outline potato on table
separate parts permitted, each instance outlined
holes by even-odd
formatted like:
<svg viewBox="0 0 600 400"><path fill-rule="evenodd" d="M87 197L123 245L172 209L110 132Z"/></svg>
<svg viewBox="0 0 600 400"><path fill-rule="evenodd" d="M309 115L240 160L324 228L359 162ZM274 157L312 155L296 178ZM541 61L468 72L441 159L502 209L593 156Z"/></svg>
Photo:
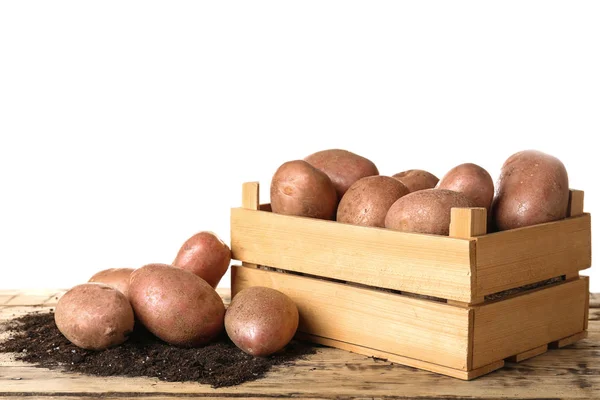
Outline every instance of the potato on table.
<svg viewBox="0 0 600 400"><path fill-rule="evenodd" d="M288 344L295 334L299 323L299 316L297 306L288 296L272 288L255 286L242 290L233 299L225 316L225 328L228 335L235 345L245 352L255 356L267 356L280 350Z"/></svg>
<svg viewBox="0 0 600 400"><path fill-rule="evenodd" d="M113 287L99 283L86 283L74 287L64 294L57 303L54 316L57 327L64 336L75 345L82 348L92 350L101 350L121 344L127 340L134 327L134 315L131 305L123 293Z"/></svg>
<svg viewBox="0 0 600 400"><path fill-rule="evenodd" d="M212 287L205 281L191 272L164 264L150 264L137 269L131 276L129 297L138 320L153 334L166 342L176 345L188 347L199 346L209 342L222 332L225 310L224 305L220 297Z"/></svg>
<svg viewBox="0 0 600 400"><path fill-rule="evenodd" d="M196 234L189 238L181 247L172 265L179 268L190 271L206 281L215 289L228 268L231 260L231 250L215 233L204 231Z"/></svg>
<svg viewBox="0 0 600 400"><path fill-rule="evenodd" d="M122 292L128 298L128 292L131 273L135 270L132 268L109 268L101 271L93 275L88 282L92 282L103 283L107 285L111 286Z"/></svg>

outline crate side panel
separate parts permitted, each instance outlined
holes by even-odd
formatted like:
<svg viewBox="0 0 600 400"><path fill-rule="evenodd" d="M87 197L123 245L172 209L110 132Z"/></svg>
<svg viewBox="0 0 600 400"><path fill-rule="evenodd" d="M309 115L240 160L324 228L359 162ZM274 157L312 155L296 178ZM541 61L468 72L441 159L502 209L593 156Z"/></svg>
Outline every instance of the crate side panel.
<svg viewBox="0 0 600 400"><path fill-rule="evenodd" d="M555 222L490 234L476 239L477 287L477 294L482 296L517 287L585 269L591 266L591 226L589 213L582 216L571 218Z"/></svg>
<svg viewBox="0 0 600 400"><path fill-rule="evenodd" d="M234 266L232 270L232 289L234 294L250 286L267 286L285 293L297 304L300 314L300 332L319 336L370 348L378 349L399 355L463 370L467 369L469 318L468 310L450 306L446 304L402 296L377 290L359 288L354 286L278 272Z"/></svg>
<svg viewBox="0 0 600 400"><path fill-rule="evenodd" d="M549 343L579 332L581 332L585 315L586 279L582 278L508 299L499 301L474 308L473 369Z"/></svg>
<svg viewBox="0 0 600 400"><path fill-rule="evenodd" d="M386 288L467 302L471 301L471 263L470 240L430 235L411 234L382 229L356 226L329 221L287 216L266 212L237 209L231 209L231 242L233 258L241 261L378 287Z"/></svg>

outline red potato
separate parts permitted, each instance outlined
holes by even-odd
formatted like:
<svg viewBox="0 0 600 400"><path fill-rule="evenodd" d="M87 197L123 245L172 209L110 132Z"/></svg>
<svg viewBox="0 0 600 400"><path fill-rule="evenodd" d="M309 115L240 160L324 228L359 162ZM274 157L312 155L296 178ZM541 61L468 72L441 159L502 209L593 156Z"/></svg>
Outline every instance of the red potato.
<svg viewBox="0 0 600 400"><path fill-rule="evenodd" d="M408 170L392 175L393 178L397 179L405 185L409 190L411 192L433 188L435 187L439 180L436 176L426 171L417 169Z"/></svg>
<svg viewBox="0 0 600 400"><path fill-rule="evenodd" d="M54 316L56 325L60 331L70 342L79 347L90 350L103 350L121 344L127 340L134 327L134 315L131 305L123 293L113 287L99 283L86 283L74 287L64 294L57 303Z"/></svg>
<svg viewBox="0 0 600 400"><path fill-rule="evenodd" d="M214 288L216 287L227 270L231 260L231 250L215 233L204 231L196 234L189 238L181 247L172 265L191 272L203 279Z"/></svg>
<svg viewBox="0 0 600 400"><path fill-rule="evenodd" d="M497 184L497 191L492 208L492 216L496 226L500 230L505 230L559 220L566 217L569 197L569 183L567 171L563 163L557 158L539 151L529 150L514 154L506 160L503 166Z"/></svg>
<svg viewBox="0 0 600 400"><path fill-rule="evenodd" d="M323 172L330 178L335 188L338 198L341 199L351 185L360 179L369 176L378 175L379 171L373 162L363 157L349 151L338 149L331 149L320 151L307 156L304 160Z"/></svg>
<svg viewBox="0 0 600 400"><path fill-rule="evenodd" d="M463 194L470 199L475 207L483 207L490 211L491 205L494 195L494 183L489 173L483 168L475 164L469 163L465 163L452 168L439 182L436 188L441 189L445 189L455 191Z"/></svg>
<svg viewBox="0 0 600 400"><path fill-rule="evenodd" d="M391 229L406 232L410 232L443 235L448 235L451 216L451 208L456 207L472 207L472 203L467 197L460 193L442 189L426 189L411 193L402 197L394 203L387 213L385 221L385 227Z"/></svg>
<svg viewBox="0 0 600 400"><path fill-rule="evenodd" d="M270 190L271 204L272 211L275 213L323 219L333 219L338 201L335 189L329 177L324 173L303 160L296 160L285 163L278 168L272 179Z"/></svg>
<svg viewBox="0 0 600 400"><path fill-rule="evenodd" d="M205 281L191 272L164 264L149 264L138 269L132 273L130 282L129 297L138 320L153 334L164 341L175 345L189 347L204 345L214 339L223 329L225 309L221 298L211 286Z"/></svg>
<svg viewBox="0 0 600 400"><path fill-rule="evenodd" d="M225 328L228 335L237 347L249 354L256 356L267 356L280 350L288 344L296 332L299 322L299 313L296 305L288 296L274 289L256 286L242 290L234 297L225 315Z"/></svg>
<svg viewBox="0 0 600 400"><path fill-rule="evenodd" d="M398 180L390 177L377 175L362 178L357 181L347 190L339 204L337 212L337 221L340 222L364 226L384 227L385 218L388 211L392 204L401 197L409 193L408 188Z"/></svg>
<svg viewBox="0 0 600 400"><path fill-rule="evenodd" d="M131 273L135 270L131 268L112 268L110 269L103 270L93 275L88 282L92 282L101 283L111 286L115 288L128 297L128 292Z"/></svg>

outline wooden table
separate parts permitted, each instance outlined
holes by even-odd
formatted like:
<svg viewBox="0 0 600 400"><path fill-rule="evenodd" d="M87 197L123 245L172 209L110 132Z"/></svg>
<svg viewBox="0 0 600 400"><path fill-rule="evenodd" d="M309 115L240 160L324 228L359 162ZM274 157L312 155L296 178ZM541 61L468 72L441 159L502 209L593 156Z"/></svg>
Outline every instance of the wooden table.
<svg viewBox="0 0 600 400"><path fill-rule="evenodd" d="M85 399L94 398L121 399L134 396L139 399L222 398L317 398L322 399L356 397L368 398L379 397L462 399L470 398L553 399L600 399L600 294L593 294L590 301L589 337L569 347L553 350L518 364L508 363L505 368L473 381L467 382L406 367L331 348L320 348L317 353L291 367L276 367L265 378L238 386L218 389L195 383L167 383L151 378L107 378L70 374L39 368L15 360L9 355L0 353L0 399ZM0 292L0 322L33 311L49 309L56 304L56 299L64 292L55 290ZM222 293L223 298L228 301L228 293Z"/></svg>

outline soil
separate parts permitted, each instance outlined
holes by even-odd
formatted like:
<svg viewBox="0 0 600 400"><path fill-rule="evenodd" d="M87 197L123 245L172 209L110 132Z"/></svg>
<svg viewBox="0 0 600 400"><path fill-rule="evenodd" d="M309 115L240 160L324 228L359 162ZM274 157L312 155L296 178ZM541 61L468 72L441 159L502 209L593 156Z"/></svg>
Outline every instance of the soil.
<svg viewBox="0 0 600 400"><path fill-rule="evenodd" d="M0 352L16 353L16 359L31 363L42 367L99 376L137 376L152 377L171 382L193 381L204 384L209 384L215 388L236 385L261 378L274 366L281 365L288 366L293 365L294 361L316 352L316 346L301 342L292 341L284 350L269 357L254 357L246 354L240 350L224 335L213 343L200 348L180 348L164 343L138 325L127 342L117 347L102 351L90 351L79 348L72 344L63 336L55 325L53 312L26 315L8 322L4 329L10 331L11 335L4 343L0 343Z"/></svg>

